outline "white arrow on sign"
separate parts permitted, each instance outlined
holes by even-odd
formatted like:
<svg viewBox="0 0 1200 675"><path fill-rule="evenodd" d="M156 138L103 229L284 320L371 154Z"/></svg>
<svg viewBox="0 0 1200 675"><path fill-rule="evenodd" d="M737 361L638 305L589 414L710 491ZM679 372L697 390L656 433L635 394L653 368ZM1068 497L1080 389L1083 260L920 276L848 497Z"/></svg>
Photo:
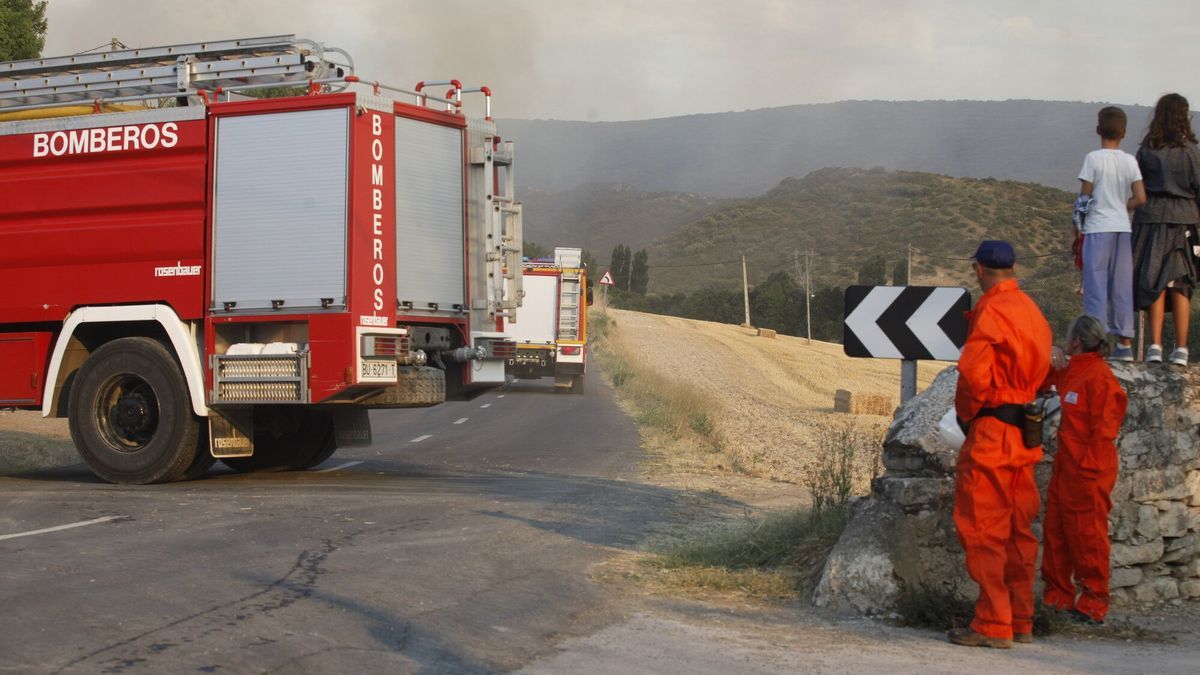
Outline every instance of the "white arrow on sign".
<svg viewBox="0 0 1200 675"><path fill-rule="evenodd" d="M875 286L844 321L850 329L875 358L904 358L901 353L886 335L877 322L880 316L906 288L902 286Z"/></svg>
<svg viewBox="0 0 1200 675"><path fill-rule="evenodd" d="M938 324L962 296L962 288L936 288L905 323L912 332L925 346L934 358L940 360L954 361L958 359L961 351L947 335Z"/></svg>

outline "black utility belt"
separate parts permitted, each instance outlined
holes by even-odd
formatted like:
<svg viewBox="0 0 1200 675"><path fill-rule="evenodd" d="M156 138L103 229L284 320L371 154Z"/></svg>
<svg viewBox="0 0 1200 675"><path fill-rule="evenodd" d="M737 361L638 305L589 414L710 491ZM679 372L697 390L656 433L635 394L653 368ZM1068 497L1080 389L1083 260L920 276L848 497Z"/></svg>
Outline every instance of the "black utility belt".
<svg viewBox="0 0 1200 675"><path fill-rule="evenodd" d="M992 417L1000 420L1008 424L1019 428L1023 428L1025 419L1024 406L1020 404L1004 404L999 406L982 408L976 417Z"/></svg>
<svg viewBox="0 0 1200 675"><path fill-rule="evenodd" d="M1019 404L1005 404L981 409L975 419L983 417L993 417L1020 430L1024 446L1029 449L1041 446L1043 433L1044 415L1042 406L1035 402L1036 410L1027 411L1025 405Z"/></svg>

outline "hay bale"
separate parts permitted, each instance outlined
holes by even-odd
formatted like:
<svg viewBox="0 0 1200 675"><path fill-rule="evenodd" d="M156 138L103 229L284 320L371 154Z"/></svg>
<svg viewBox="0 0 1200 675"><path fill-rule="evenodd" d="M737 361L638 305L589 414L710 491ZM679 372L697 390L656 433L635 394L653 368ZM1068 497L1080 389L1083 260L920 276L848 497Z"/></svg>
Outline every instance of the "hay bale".
<svg viewBox="0 0 1200 675"><path fill-rule="evenodd" d="M835 391L834 406L834 411L851 414L866 415L891 416L895 409L895 405L891 398L887 396L874 394L859 394L846 390L839 390Z"/></svg>
<svg viewBox="0 0 1200 675"><path fill-rule="evenodd" d="M766 328L758 328L757 331L758 336L768 338L774 339L778 333L775 330Z"/></svg>

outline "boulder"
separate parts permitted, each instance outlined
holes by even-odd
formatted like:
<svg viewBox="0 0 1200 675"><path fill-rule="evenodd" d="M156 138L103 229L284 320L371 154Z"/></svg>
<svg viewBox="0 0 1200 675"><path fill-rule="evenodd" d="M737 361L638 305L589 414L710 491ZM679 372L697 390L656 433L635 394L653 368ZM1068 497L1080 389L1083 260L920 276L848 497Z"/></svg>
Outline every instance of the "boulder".
<svg viewBox="0 0 1200 675"><path fill-rule="evenodd" d="M959 451L943 442L937 429L940 419L952 406L958 375L954 366L943 370L925 390L896 410L883 444L884 474L873 482L870 497L857 503L847 528L826 562L812 601L818 605L867 614L890 614L903 588L943 589L972 599L978 590L967 577L952 518L955 462ZM1136 364L1112 363L1112 370L1129 394L1129 410L1117 442L1122 465L1114 491L1110 519L1113 602L1125 602L1156 603L1200 596L1200 369L1180 370ZM1043 496L1052 471L1056 442L1052 437L1046 443L1044 461L1034 469ZM1040 523L1035 523L1035 531L1040 537Z"/></svg>

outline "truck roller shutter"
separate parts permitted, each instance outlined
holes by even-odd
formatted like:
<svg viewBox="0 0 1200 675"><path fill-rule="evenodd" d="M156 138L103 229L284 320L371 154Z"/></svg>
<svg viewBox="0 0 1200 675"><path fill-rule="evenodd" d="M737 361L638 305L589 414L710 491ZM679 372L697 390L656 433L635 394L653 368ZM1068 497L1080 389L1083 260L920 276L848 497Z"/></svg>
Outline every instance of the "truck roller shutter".
<svg viewBox="0 0 1200 675"><path fill-rule="evenodd" d="M444 312L464 303L464 211L462 130L398 117L395 128L396 147L397 297L399 301L412 303L412 309L429 310L433 302Z"/></svg>
<svg viewBox="0 0 1200 675"><path fill-rule="evenodd" d="M213 309L219 311L229 302L237 303L234 311L272 309L272 301L283 300L282 310L322 307L322 299L331 299L333 307L346 305L347 188L349 117L346 108L330 109L225 117L217 121L214 223L214 262Z"/></svg>

